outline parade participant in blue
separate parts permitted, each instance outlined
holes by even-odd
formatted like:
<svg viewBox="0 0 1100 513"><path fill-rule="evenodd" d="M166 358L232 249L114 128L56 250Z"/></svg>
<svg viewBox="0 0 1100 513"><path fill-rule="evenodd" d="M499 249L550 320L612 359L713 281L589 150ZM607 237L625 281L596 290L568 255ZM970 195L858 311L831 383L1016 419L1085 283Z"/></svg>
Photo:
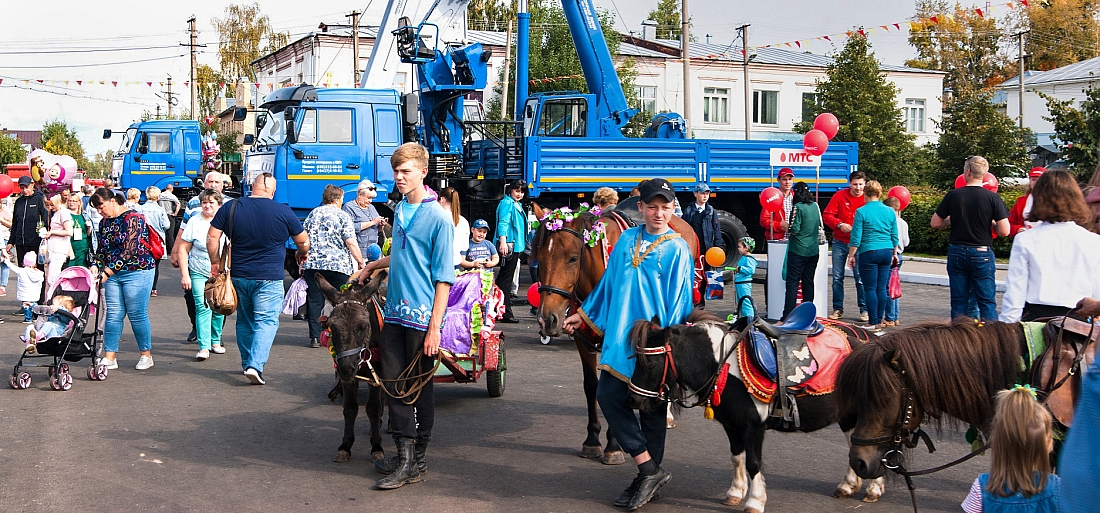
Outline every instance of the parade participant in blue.
<svg viewBox="0 0 1100 513"><path fill-rule="evenodd" d="M740 239L737 246L740 256L734 272L734 279L737 302L739 306L739 316L751 318L755 316L755 310L752 302L748 301L741 302L743 297L752 295L752 279L758 265L756 258L751 254L755 247L755 241L752 237L746 236Z"/></svg>
<svg viewBox="0 0 1100 513"><path fill-rule="evenodd" d="M398 399L399 391L412 391L417 376L430 375L439 349L442 326L451 286L455 280L453 244L454 224L451 213L438 206L436 193L423 184L428 172L428 151L417 143L405 143L390 156L395 188L405 197L395 210L394 232L389 256L366 265L359 278L362 284L374 270L389 267L388 287L380 345L382 356L380 374L387 387L387 405L390 411L390 428L397 446L397 459L375 461L376 470L387 475L375 484L380 489L393 489L420 481L427 466L425 455L434 422L434 396L432 379L427 379L414 399Z"/></svg>
<svg viewBox="0 0 1100 513"><path fill-rule="evenodd" d="M602 371L597 388L597 399L609 426L624 449L633 457L640 471L629 487L619 495L613 504L634 510L649 502L661 487L671 479L671 474L659 466L663 457L666 428L665 408L653 408L635 415L629 404L628 384L635 367L634 350L628 339L628 332L635 321L655 319L663 327L683 322L692 309L692 291L694 270L692 254L686 242L667 225L674 214L674 195L670 183L663 179L652 179L640 186L641 201L639 205L646 225L625 230L612 251L604 277L578 310L565 321L563 330L571 334L583 324L605 338L599 366Z"/></svg>

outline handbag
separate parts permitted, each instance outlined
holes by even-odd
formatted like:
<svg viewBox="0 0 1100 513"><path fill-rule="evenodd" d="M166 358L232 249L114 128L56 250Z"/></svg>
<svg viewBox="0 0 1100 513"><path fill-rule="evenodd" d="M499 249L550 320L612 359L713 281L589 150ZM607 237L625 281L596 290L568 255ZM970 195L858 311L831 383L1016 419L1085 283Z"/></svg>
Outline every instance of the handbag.
<svg viewBox="0 0 1100 513"><path fill-rule="evenodd" d="M234 214L238 200L233 201L230 211L227 225L229 229L227 233L228 240L222 252L225 256L223 271L207 281L204 288L204 304L213 311L226 316L233 314L238 306L238 296L232 283L230 274L231 256L232 234Z"/></svg>
<svg viewBox="0 0 1100 513"><path fill-rule="evenodd" d="M814 203L817 209L819 214L818 231L818 246L826 245L828 241L823 227L822 213L818 204Z"/></svg>
<svg viewBox="0 0 1100 513"><path fill-rule="evenodd" d="M897 299L901 297L902 293L900 275L900 266L895 265L891 268L889 281L888 282L888 297L891 299Z"/></svg>

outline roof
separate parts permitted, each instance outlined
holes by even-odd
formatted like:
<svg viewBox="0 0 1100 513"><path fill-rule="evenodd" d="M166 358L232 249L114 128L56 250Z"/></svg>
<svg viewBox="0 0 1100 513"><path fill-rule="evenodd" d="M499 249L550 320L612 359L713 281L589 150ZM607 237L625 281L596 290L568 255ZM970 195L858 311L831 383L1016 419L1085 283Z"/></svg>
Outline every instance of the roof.
<svg viewBox="0 0 1100 513"><path fill-rule="evenodd" d="M0 134L13 138L25 145L38 146L41 139L41 130L0 130Z"/></svg>
<svg viewBox="0 0 1100 513"><path fill-rule="evenodd" d="M1068 82L1088 82L1100 80L1100 56L1094 58L1046 71L1026 71L1024 84L1027 86ZM1018 77L1013 77L998 85L999 88L1016 87L1018 83Z"/></svg>

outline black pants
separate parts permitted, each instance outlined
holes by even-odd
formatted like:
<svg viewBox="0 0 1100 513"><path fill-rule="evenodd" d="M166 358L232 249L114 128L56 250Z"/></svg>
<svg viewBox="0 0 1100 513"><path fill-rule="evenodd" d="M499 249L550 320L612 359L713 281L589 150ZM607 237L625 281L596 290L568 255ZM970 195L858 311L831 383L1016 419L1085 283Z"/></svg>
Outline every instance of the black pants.
<svg viewBox="0 0 1100 513"><path fill-rule="evenodd" d="M658 465L662 463L667 429L666 410L665 403L653 401L654 406L648 411L639 411L637 416L629 405L628 389L627 384L608 372L601 372L597 388L597 400L607 422L610 431L614 433L617 440L622 448L633 457L648 451L651 458Z"/></svg>
<svg viewBox="0 0 1100 513"><path fill-rule="evenodd" d="M338 289L342 285L348 282L349 276L340 272L325 270L307 269L302 272L307 285L306 315L308 322L310 339L319 338L322 330L319 318L325 304L325 297L318 286L316 276L321 275L333 287Z"/></svg>
<svg viewBox="0 0 1100 513"><path fill-rule="evenodd" d="M814 299L814 277L820 255L805 256L789 253L787 257L787 264L785 300L783 312L784 319L796 306L798 286L801 282L804 303L811 303Z"/></svg>
<svg viewBox="0 0 1100 513"><path fill-rule="evenodd" d="M191 325L191 333L196 333L196 326L195 322L196 310L194 299L195 292L193 288L188 290L184 290L184 298L186 305L188 317ZM186 269L181 269L182 272L190 272ZM197 294L203 294L203 291L199 290Z"/></svg>
<svg viewBox="0 0 1100 513"><path fill-rule="evenodd" d="M390 410L389 425L394 437L417 438L424 440L429 440L434 423L434 393L433 382L429 379L421 391L417 400L412 404L407 404L401 399L396 399L387 395L387 405ZM386 323L382 330L380 342L381 362L380 375L385 380L396 379L419 354L423 354L425 332L393 323ZM434 359L424 354L420 359L419 369L412 370L409 374L419 374L430 372L434 365ZM390 394L396 395L399 391L408 390L411 383L389 383L385 385Z"/></svg>
<svg viewBox="0 0 1100 513"><path fill-rule="evenodd" d="M155 267L154 278L152 286L152 290L155 291L157 290L157 284L159 280L159 267L161 263L161 259L157 259L155 262ZM180 272L187 272L185 269Z"/></svg>
<svg viewBox="0 0 1100 513"><path fill-rule="evenodd" d="M511 291L513 284L513 279L519 264L519 254L513 251L508 257L503 257L500 271L497 275L495 283L503 293L505 307L503 314L503 318L508 319L513 319L514 315L511 303L514 296Z"/></svg>

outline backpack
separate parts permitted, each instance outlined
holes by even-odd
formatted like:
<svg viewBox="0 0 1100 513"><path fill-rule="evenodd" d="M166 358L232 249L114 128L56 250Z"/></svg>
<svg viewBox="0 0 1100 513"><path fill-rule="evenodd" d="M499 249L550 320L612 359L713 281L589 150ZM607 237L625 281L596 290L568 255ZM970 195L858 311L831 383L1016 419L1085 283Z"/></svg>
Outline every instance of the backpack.
<svg viewBox="0 0 1100 513"><path fill-rule="evenodd" d="M138 215L146 225L146 233L148 234L140 239L141 243L151 255L154 260L159 260L164 257L165 249L164 242L157 231L150 226L141 213L131 211L131 215Z"/></svg>

